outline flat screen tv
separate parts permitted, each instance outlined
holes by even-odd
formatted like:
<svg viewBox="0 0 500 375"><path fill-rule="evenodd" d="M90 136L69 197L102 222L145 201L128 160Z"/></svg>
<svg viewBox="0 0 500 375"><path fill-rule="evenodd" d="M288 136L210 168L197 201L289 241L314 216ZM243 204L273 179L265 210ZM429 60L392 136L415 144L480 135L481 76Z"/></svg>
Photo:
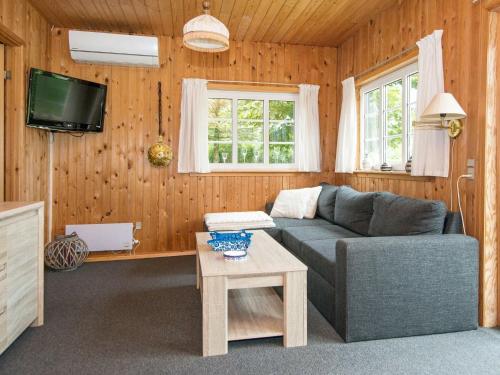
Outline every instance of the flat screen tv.
<svg viewBox="0 0 500 375"><path fill-rule="evenodd" d="M27 126L56 131L97 132L103 131L107 86L105 85L32 68L30 72L28 96L27 101Z"/></svg>

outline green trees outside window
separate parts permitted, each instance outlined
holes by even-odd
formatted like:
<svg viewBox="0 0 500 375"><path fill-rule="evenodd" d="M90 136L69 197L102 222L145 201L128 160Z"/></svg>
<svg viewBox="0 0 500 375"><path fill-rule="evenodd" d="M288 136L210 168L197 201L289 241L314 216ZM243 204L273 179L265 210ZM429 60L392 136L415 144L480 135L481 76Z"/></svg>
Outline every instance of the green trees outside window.
<svg viewBox="0 0 500 375"><path fill-rule="evenodd" d="M263 99L212 98L209 101L209 161L213 164L265 165L294 164L295 160L295 102L291 100Z"/></svg>
<svg viewBox="0 0 500 375"><path fill-rule="evenodd" d="M363 138L361 142L362 147L360 160L367 163L377 170L384 161L396 169L403 169L406 161L412 155L413 139L413 129L412 125L416 118L416 105L418 85L418 75L416 64L412 64L366 85L361 88L362 111L361 116Z"/></svg>

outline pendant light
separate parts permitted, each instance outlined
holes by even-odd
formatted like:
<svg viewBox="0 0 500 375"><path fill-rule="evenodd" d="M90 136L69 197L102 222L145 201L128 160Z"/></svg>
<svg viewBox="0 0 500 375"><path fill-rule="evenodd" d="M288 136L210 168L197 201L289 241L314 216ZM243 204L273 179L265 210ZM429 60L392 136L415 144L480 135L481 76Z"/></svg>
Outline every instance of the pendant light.
<svg viewBox="0 0 500 375"><path fill-rule="evenodd" d="M201 52L221 52L227 50L229 47L229 31L225 25L216 18L210 15L210 1L203 1L203 14L192 19L185 24L183 30L183 42L185 46L193 50Z"/></svg>

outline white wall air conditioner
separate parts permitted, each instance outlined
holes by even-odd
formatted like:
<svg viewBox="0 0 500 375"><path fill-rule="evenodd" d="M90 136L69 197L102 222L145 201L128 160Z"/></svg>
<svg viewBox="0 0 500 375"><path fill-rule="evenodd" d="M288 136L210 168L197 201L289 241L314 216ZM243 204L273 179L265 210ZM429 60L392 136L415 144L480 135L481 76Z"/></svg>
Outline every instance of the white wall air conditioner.
<svg viewBox="0 0 500 375"><path fill-rule="evenodd" d="M65 231L66 235L76 232L86 243L90 251L109 251L132 250L134 242L133 233L133 223L114 223L112 224L95 224L73 225L66 225Z"/></svg>
<svg viewBox="0 0 500 375"><path fill-rule="evenodd" d="M159 46L157 37L93 32L69 30L69 43L71 58L77 62L103 64L126 65L153 67L159 67Z"/></svg>

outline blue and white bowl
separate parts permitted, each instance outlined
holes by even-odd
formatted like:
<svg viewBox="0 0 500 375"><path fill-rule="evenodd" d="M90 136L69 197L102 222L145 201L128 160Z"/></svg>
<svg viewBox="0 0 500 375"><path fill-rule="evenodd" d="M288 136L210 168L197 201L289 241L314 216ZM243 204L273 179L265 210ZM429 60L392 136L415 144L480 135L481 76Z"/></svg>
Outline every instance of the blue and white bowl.
<svg viewBox="0 0 500 375"><path fill-rule="evenodd" d="M210 232L212 239L207 242L211 247L215 251L219 251L223 252L228 251L245 251L246 254L251 242L252 233L248 233L244 230L236 232Z"/></svg>
<svg viewBox="0 0 500 375"><path fill-rule="evenodd" d="M247 259L247 251L245 250L229 250L223 252L224 259L230 261L242 261Z"/></svg>

